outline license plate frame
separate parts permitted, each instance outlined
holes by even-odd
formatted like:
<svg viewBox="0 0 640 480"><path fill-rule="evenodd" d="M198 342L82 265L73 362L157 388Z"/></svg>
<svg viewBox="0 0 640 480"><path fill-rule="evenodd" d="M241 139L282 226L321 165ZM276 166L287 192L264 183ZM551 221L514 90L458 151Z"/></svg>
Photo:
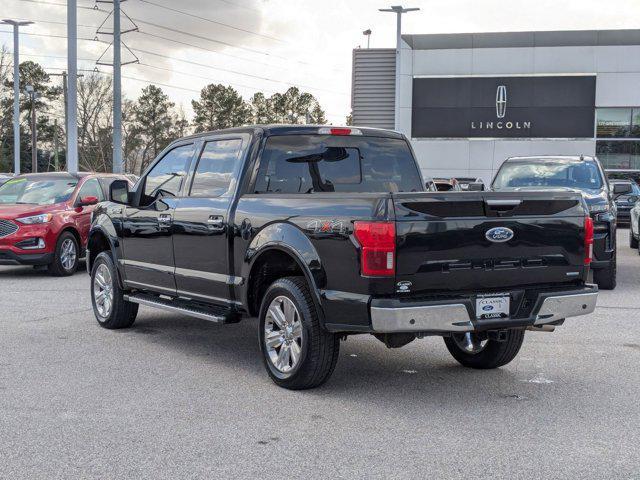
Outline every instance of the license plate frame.
<svg viewBox="0 0 640 480"><path fill-rule="evenodd" d="M510 295L507 293L496 293L498 294L476 295L476 320L501 319L505 319L510 317Z"/></svg>

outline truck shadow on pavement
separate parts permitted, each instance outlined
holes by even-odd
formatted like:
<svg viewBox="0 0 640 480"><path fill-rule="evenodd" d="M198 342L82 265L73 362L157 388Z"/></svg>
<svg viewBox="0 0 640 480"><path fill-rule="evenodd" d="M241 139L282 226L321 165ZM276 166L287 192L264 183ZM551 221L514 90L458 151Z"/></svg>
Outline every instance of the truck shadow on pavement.
<svg viewBox="0 0 640 480"><path fill-rule="evenodd" d="M527 400L532 398L527 385L517 373L517 359L509 367L493 370L473 370L460 367L450 355L439 337L415 341L402 349L390 350L371 336L361 335L342 342L340 355L335 371L326 384L316 389L302 392L287 392L293 395L311 395L320 399L324 397L343 397L360 398L371 404L393 400L405 404L407 396L416 396L421 401L427 399L465 406L472 397L476 405L495 405L496 399ZM203 362L211 367L211 375L231 376L240 374L244 381L262 383L267 388L281 389L272 383L265 370L258 342L257 319L246 319L237 324L219 325L188 317L141 310L140 318L131 329L118 331L122 335L134 337L138 341L153 343L172 350L171 355L192 357L195 366L201 367Z"/></svg>

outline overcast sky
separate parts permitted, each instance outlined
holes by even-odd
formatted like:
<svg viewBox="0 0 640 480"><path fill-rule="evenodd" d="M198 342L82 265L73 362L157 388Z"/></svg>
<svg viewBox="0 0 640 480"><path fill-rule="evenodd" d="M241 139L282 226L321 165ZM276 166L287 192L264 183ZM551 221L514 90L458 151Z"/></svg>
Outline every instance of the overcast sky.
<svg viewBox="0 0 640 480"><path fill-rule="evenodd" d="M126 34L123 39L138 57L142 65L126 65L123 69L123 87L127 97L135 98L147 82L164 83L162 87L176 104L184 106L187 115L191 115L190 101L206 83L232 84L247 100L256 90L271 94L295 85L315 95L320 101L331 123L342 123L350 110L351 56L352 48L366 43L361 31L372 28L371 47L393 47L395 40L395 16L377 10L400 2L372 0L180 0L129 0L123 3L123 10L138 23L140 31ZM535 30L640 28L640 0L416 0L403 3L407 7L420 7L421 11L405 15L403 33L434 33ZM24 28L24 32L66 36L66 9L63 0L2 0L1 17L34 20L36 25ZM66 39L23 35L21 39L21 59L36 60L54 74L66 67L66 56ZM100 11L78 9L79 38L94 39L97 28L109 14ZM80 40L78 46L79 68L92 69L107 45L89 40ZM11 33L0 33L0 41L12 49ZM79 6L94 7L90 0L78 0ZM189 12L192 16L171 11L158 5ZM122 29L130 28L131 23L123 17ZM123 60L133 59L129 53L123 51ZM100 8L110 10L110 4L99 3ZM99 66L101 71L110 72L110 66ZM104 26L111 31L111 17ZM108 50L105 60L110 61L112 52ZM109 40L108 35L99 35L100 39ZM234 29L213 22L226 23Z"/></svg>

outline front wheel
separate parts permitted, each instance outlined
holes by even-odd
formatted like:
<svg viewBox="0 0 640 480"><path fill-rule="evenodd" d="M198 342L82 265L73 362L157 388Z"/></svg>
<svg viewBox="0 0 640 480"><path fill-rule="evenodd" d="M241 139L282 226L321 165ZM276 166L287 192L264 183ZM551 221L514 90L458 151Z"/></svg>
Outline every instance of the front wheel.
<svg viewBox="0 0 640 480"><path fill-rule="evenodd" d="M51 275L56 276L68 276L73 274L77 271L79 262L79 245L75 236L70 231L65 231L60 236L57 241L52 263L48 265L48 270Z"/></svg>
<svg viewBox="0 0 640 480"><path fill-rule="evenodd" d="M270 377L278 385L284 388L295 390L309 389L319 386L328 380L336 366L339 350L339 338L321 327L312 297L304 279L300 277L287 277L275 281L268 289L262 301L260 312L260 344L264 362Z"/></svg>
<svg viewBox="0 0 640 480"><path fill-rule="evenodd" d="M136 318L138 310L138 304L130 302L124 299L124 293L119 284L117 277L117 272L110 253L106 252L102 252L96 258L93 265L91 275L91 298L95 316L99 324L103 327L109 329L113 329L126 328L132 326Z"/></svg>
<svg viewBox="0 0 640 480"><path fill-rule="evenodd" d="M489 339L483 339L477 334L472 332L457 334L444 338L445 345L453 357L463 366L478 369L494 369L505 365L512 361L518 354L524 339L524 329L513 329L507 331L507 337L505 341L500 341Z"/></svg>

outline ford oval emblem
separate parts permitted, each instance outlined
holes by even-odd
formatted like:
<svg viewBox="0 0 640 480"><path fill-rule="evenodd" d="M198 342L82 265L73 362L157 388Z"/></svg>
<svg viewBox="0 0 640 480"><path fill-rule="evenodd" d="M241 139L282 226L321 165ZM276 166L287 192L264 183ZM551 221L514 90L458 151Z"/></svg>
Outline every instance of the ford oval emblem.
<svg viewBox="0 0 640 480"><path fill-rule="evenodd" d="M481 308L485 311L490 311L494 309L495 308L491 305L486 305Z"/></svg>
<svg viewBox="0 0 640 480"><path fill-rule="evenodd" d="M485 236L488 240L492 242L499 243L506 242L510 240L514 237L514 233L511 229L504 227L496 227L491 229L486 232Z"/></svg>

